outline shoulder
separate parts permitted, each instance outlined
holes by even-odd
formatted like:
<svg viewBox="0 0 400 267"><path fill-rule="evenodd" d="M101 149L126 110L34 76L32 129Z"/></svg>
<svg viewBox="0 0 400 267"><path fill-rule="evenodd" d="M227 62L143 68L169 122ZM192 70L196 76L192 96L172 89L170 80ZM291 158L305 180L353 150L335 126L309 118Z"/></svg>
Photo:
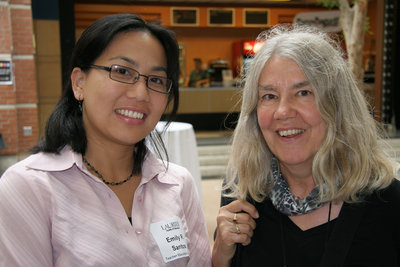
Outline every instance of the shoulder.
<svg viewBox="0 0 400 267"><path fill-rule="evenodd" d="M35 161L40 156L37 154L33 154L35 155L31 155L24 159L14 164L7 169L3 174L0 179L0 189L3 188L11 183L16 183L17 181L18 180L25 179L32 174L32 173L28 167L28 165Z"/></svg>
<svg viewBox="0 0 400 267"><path fill-rule="evenodd" d="M161 160L155 156L152 152L148 152L145 161L143 165L142 174L142 179L146 180L150 180L156 177L161 183L172 184L177 184L181 185L186 184L194 184L192 175L187 169L179 165L170 162L166 162Z"/></svg>
<svg viewBox="0 0 400 267"><path fill-rule="evenodd" d="M43 171L60 171L68 169L75 163L81 161L81 155L72 151L70 147L66 147L59 152L61 153L49 153L41 152L33 154L11 166L6 172L16 172L32 170Z"/></svg>
<svg viewBox="0 0 400 267"><path fill-rule="evenodd" d="M397 179L393 179L389 186L381 189L377 190L370 195L366 196L362 202L349 204L348 206L354 208L360 207L366 209L367 213L372 214L376 213L381 215L386 214L393 214L393 210L400 209L400 183Z"/></svg>
<svg viewBox="0 0 400 267"><path fill-rule="evenodd" d="M6 207L14 207L16 198L18 201L19 208L23 208L30 207L30 209L37 204L39 206L50 203L49 199L51 194L50 176L47 172L31 168L28 166L43 156L42 154L34 154L8 168L4 174L0 177L0 209Z"/></svg>
<svg viewBox="0 0 400 267"><path fill-rule="evenodd" d="M400 181L396 179L393 179L392 183L387 187L380 190L376 191L374 195L381 201L387 203L392 203L397 206L400 206Z"/></svg>
<svg viewBox="0 0 400 267"><path fill-rule="evenodd" d="M7 169L2 176L0 180L0 181L4 181L13 178L22 177L26 178L33 175L38 173L39 170L40 173L40 167L41 163L47 162L47 164L51 164L51 159L49 163L49 158L47 154L40 152L41 153L31 155L24 159L14 164Z"/></svg>
<svg viewBox="0 0 400 267"><path fill-rule="evenodd" d="M0 187L11 186L31 186L34 184L43 184L48 182L51 175L48 173L68 170L78 159L79 155L74 153L70 149L66 148L58 154L52 153L45 153L41 152L36 154L31 155L8 168L4 173L0 179Z"/></svg>
<svg viewBox="0 0 400 267"><path fill-rule="evenodd" d="M169 162L167 166L166 172L159 175L159 180L162 181L167 181L181 185L183 187L194 187L194 179L192 175L186 168L176 164Z"/></svg>

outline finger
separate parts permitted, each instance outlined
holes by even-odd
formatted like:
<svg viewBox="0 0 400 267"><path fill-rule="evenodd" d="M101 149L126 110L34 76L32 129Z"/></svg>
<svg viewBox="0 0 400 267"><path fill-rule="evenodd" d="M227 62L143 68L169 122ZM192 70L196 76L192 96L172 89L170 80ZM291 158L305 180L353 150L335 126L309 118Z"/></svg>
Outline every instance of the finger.
<svg viewBox="0 0 400 267"><path fill-rule="evenodd" d="M236 200L225 206L226 209L232 213L239 212L245 212L249 214L252 218L258 218L259 216L257 209L256 210L255 206L248 202L246 201Z"/></svg>
<svg viewBox="0 0 400 267"><path fill-rule="evenodd" d="M243 201L241 202L242 210L248 214L253 218L255 219L259 218L259 214L257 210L254 205L250 204L249 202Z"/></svg>
<svg viewBox="0 0 400 267"><path fill-rule="evenodd" d="M251 238L253 236L254 230L250 225L246 224L233 224L230 228L230 232L234 234L240 235L244 234L250 237Z"/></svg>
<svg viewBox="0 0 400 267"><path fill-rule="evenodd" d="M253 229L255 229L256 225L256 223L252 217L250 217L250 215L246 213L242 212L243 213L234 213L232 217L232 223L248 224Z"/></svg>
<svg viewBox="0 0 400 267"><path fill-rule="evenodd" d="M215 242L219 241L218 242L220 247L228 250L231 249L233 245L239 243L243 245L247 245L251 243L251 238L254 233L253 229L247 224L237 224L238 230L235 225L236 224L224 221L219 225L217 226L218 228L217 234Z"/></svg>
<svg viewBox="0 0 400 267"><path fill-rule="evenodd" d="M241 227L240 225L235 225L235 233L232 233L231 236L231 241L232 239L234 243L241 243L242 245L246 245L250 244L252 235L253 235L253 231L251 229L250 232L243 232L241 229L240 231Z"/></svg>
<svg viewBox="0 0 400 267"><path fill-rule="evenodd" d="M240 235L241 233L240 229L239 224L236 223L234 224L235 228L237 234Z"/></svg>
<svg viewBox="0 0 400 267"><path fill-rule="evenodd" d="M237 218L237 213L234 213L233 222L236 223L238 219Z"/></svg>

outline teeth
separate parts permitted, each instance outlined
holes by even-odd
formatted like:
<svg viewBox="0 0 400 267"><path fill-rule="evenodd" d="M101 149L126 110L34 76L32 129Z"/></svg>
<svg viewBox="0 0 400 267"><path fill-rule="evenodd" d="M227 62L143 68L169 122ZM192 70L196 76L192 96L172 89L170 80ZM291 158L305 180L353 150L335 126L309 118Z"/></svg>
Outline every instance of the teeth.
<svg viewBox="0 0 400 267"><path fill-rule="evenodd" d="M121 110L119 109L115 111L117 112L117 113L124 116L136 119L142 119L144 116L144 114L142 113L130 110Z"/></svg>
<svg viewBox="0 0 400 267"><path fill-rule="evenodd" d="M300 129L290 129L292 130L288 130L280 131L278 132L280 136L285 137L293 135L299 134L304 132L304 130Z"/></svg>

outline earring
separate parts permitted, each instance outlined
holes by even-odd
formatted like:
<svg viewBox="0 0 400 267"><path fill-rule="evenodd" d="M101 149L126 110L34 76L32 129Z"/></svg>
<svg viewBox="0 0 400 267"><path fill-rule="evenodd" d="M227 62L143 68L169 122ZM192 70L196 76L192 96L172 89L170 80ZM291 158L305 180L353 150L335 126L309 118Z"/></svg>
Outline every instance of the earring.
<svg viewBox="0 0 400 267"><path fill-rule="evenodd" d="M82 98L81 100L82 96L79 96L78 105L80 112L82 112L82 108L83 100Z"/></svg>

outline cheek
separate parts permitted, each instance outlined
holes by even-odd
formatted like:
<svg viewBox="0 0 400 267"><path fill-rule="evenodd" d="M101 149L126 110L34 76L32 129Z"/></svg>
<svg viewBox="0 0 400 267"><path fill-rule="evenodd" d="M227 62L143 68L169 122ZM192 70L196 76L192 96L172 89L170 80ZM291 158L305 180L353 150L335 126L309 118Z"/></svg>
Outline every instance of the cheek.
<svg viewBox="0 0 400 267"><path fill-rule="evenodd" d="M152 99L152 109L156 112L162 114L164 111L166 107L168 99L168 97L163 95L158 95L153 98Z"/></svg>
<svg viewBox="0 0 400 267"><path fill-rule="evenodd" d="M310 113L307 115L309 119L308 124L311 125L312 129L313 129L313 133L315 136L315 140L318 140L318 143L322 143L322 142L325 138L327 130L327 125L323 118L322 118L320 114L316 109L314 112Z"/></svg>
<svg viewBox="0 0 400 267"><path fill-rule="evenodd" d="M320 139L320 143L322 143L326 136L327 130L327 126L326 122L321 119L320 123L317 125L318 131L318 136L319 134L321 141Z"/></svg>
<svg viewBox="0 0 400 267"><path fill-rule="evenodd" d="M85 96L86 94L88 101L89 99L93 102L95 102L94 105L101 107L100 102L104 105L110 104L114 100L119 97L119 95L121 91L119 87L116 87L115 82L106 77L108 79L101 79L104 78L100 76L98 80L93 81L85 87Z"/></svg>
<svg viewBox="0 0 400 267"><path fill-rule="evenodd" d="M272 121L272 112L264 107L258 107L257 110L257 118L259 126L263 131L265 130L271 125Z"/></svg>
<svg viewBox="0 0 400 267"><path fill-rule="evenodd" d="M304 112L303 118L308 118L308 123L313 126L316 127L320 128L324 128L326 127L326 123L325 122L316 108L314 109L308 111L310 112ZM305 111L307 111L307 109L302 109Z"/></svg>

